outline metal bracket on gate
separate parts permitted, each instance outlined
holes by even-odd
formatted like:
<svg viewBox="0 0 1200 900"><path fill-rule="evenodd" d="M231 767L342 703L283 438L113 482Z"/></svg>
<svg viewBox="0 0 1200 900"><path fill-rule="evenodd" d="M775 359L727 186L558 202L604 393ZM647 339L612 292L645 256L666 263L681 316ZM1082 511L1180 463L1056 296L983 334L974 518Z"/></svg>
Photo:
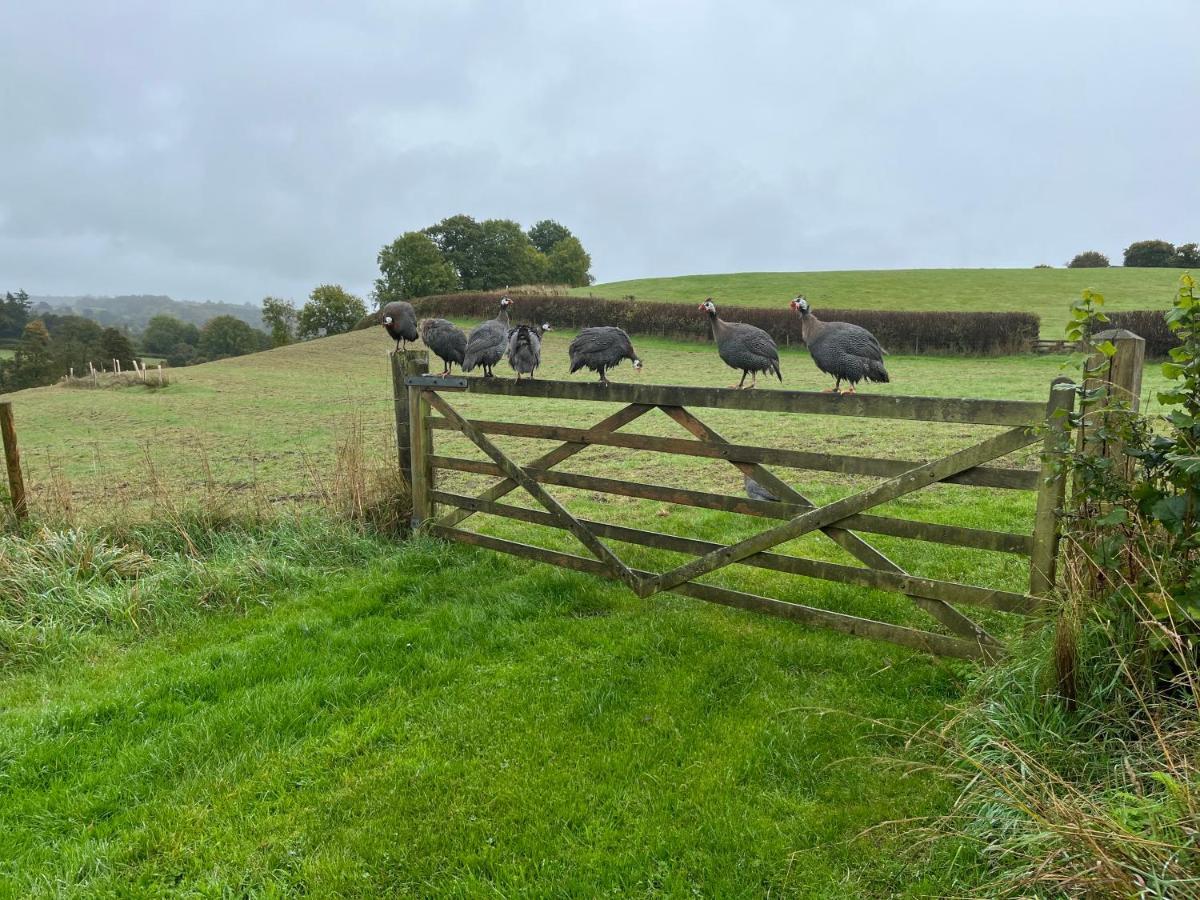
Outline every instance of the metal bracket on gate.
<svg viewBox="0 0 1200 900"><path fill-rule="evenodd" d="M407 386L412 386L445 390L466 390L468 378L457 376L446 377L430 375L406 376L403 383Z"/></svg>

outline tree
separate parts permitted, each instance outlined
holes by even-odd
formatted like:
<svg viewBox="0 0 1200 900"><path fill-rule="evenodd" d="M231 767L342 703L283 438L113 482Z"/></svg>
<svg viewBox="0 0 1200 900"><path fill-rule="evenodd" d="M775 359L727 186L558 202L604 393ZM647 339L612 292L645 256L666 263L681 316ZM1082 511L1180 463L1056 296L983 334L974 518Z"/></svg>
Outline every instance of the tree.
<svg viewBox="0 0 1200 900"><path fill-rule="evenodd" d="M260 334L245 322L230 315L221 315L209 320L201 330L200 335L199 351L208 361L244 355L256 352L260 349Z"/></svg>
<svg viewBox="0 0 1200 900"><path fill-rule="evenodd" d="M197 355L196 346L185 342L181 342L173 347L166 355L166 361L169 366L175 368L190 365L195 359Z"/></svg>
<svg viewBox="0 0 1200 900"><path fill-rule="evenodd" d="M493 218L482 223L482 244L479 256L479 277L481 281L480 290L485 290L544 281L548 270L545 257L540 254L516 221Z"/></svg>
<svg viewBox="0 0 1200 900"><path fill-rule="evenodd" d="M1176 255L1176 249L1173 244L1162 240L1146 240L1133 243L1124 250L1124 267L1171 267L1175 265Z"/></svg>
<svg viewBox="0 0 1200 900"><path fill-rule="evenodd" d="M1110 261L1106 255L1098 251L1091 250L1082 252L1076 255L1067 265L1068 268L1101 268L1110 266Z"/></svg>
<svg viewBox="0 0 1200 900"><path fill-rule="evenodd" d="M100 349L102 365L110 365L112 360L118 360L123 369L132 368L132 361L134 357L133 347L127 335L113 326L103 330L100 343Z"/></svg>
<svg viewBox="0 0 1200 900"><path fill-rule="evenodd" d="M272 346L277 347L292 343L296 334L298 318L298 313L294 305L289 301L273 297L265 297L262 303L262 318L269 330Z"/></svg>
<svg viewBox="0 0 1200 900"><path fill-rule="evenodd" d="M362 300L346 291L339 285L320 285L311 292L309 300L300 311L298 319L298 329L301 340L349 332L359 320L366 315L366 308Z"/></svg>
<svg viewBox="0 0 1200 900"><path fill-rule="evenodd" d="M1179 245L1176 251L1176 256L1175 265L1182 268L1191 268L1200 266L1200 247L1195 242Z"/></svg>
<svg viewBox="0 0 1200 900"><path fill-rule="evenodd" d="M15 352L14 358L9 370L10 389L15 390L46 385L54 383L59 374L53 358L51 337L43 321L35 318L24 327L20 343Z"/></svg>
<svg viewBox="0 0 1200 900"><path fill-rule="evenodd" d="M486 290L483 277L481 257L484 241L484 227L468 215L460 214L443 219L435 225L425 229L425 233L431 238L444 258L453 268L458 275L461 288L467 290Z"/></svg>
<svg viewBox="0 0 1200 900"><path fill-rule="evenodd" d="M15 293L6 292L4 300L0 305L0 338L16 338L22 336L24 327L28 324L31 305L27 294L22 290Z"/></svg>
<svg viewBox="0 0 1200 900"><path fill-rule="evenodd" d="M553 220L546 219L538 222L529 229L528 236L536 249L540 252L548 256L554 246L564 239L573 237L572 233L568 228Z"/></svg>
<svg viewBox="0 0 1200 900"><path fill-rule="evenodd" d="M548 255L548 267L547 280L553 284L564 284L572 286L583 286L591 284L593 279L589 271L591 263L591 257L584 249L580 241L575 236L569 236L555 243Z"/></svg>
<svg viewBox="0 0 1200 900"><path fill-rule="evenodd" d="M103 329L95 322L77 315L50 315L42 317L52 341L52 354L59 372L64 373L74 369L77 375L86 371L89 363L98 364L104 359L102 344Z"/></svg>
<svg viewBox="0 0 1200 900"><path fill-rule="evenodd" d="M166 356L178 343L187 343L195 346L199 341L200 330L197 326L170 315L162 314L151 318L141 336L141 342L144 352L157 356Z"/></svg>
<svg viewBox="0 0 1200 900"><path fill-rule="evenodd" d="M377 305L381 307L391 301L450 292L459 289L459 277L453 265L445 258L435 242L428 234L420 232L407 232L380 250L377 260L382 276L375 281L374 294Z"/></svg>

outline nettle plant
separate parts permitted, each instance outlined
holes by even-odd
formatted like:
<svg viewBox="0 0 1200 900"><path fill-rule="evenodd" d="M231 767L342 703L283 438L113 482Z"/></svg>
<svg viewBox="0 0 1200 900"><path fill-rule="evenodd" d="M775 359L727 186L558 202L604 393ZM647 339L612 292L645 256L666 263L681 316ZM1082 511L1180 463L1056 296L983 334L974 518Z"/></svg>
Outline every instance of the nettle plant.
<svg viewBox="0 0 1200 900"><path fill-rule="evenodd" d="M1167 324L1182 343L1171 351L1162 371L1172 386L1157 395L1163 412L1148 416L1134 411L1126 398L1111 396L1103 378L1116 349L1112 342L1095 338L1108 319L1102 311L1103 296L1087 290L1073 306L1067 337L1090 351L1082 365L1084 383L1077 387L1077 410L1070 418L1081 437L1066 459L1074 481L1074 509L1068 523L1067 536L1094 563L1093 587L1119 600L1123 597L1161 621L1172 621L1194 635L1200 626L1200 396L1200 299L1194 278L1184 274Z"/></svg>

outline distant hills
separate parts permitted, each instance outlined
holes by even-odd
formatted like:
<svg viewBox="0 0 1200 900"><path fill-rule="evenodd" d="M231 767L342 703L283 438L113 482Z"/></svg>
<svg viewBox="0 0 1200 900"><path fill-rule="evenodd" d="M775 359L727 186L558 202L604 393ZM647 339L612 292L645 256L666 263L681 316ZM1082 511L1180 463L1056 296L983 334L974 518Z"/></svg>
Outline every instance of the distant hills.
<svg viewBox="0 0 1200 900"><path fill-rule="evenodd" d="M256 328L263 328L260 306L248 304L236 304L208 301L180 301L164 295L127 295L107 297L83 296L30 296L34 314L47 311L59 314L73 313L93 320L107 327L114 326L136 332L141 331L152 317L163 314L170 315L197 326L202 326L212 318L223 315L233 316Z"/></svg>

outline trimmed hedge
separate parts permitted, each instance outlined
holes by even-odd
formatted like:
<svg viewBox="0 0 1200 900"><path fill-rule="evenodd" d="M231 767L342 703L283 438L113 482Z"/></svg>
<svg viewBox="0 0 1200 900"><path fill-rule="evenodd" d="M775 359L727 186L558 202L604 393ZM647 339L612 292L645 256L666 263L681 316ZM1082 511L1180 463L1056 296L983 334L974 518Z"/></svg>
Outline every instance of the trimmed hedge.
<svg viewBox="0 0 1200 900"><path fill-rule="evenodd" d="M1163 358L1167 356L1169 350L1180 345L1180 340L1168 329L1165 312L1156 310L1137 310L1131 311L1106 313L1110 320L1111 327L1128 329L1146 340L1146 357Z"/></svg>
<svg viewBox="0 0 1200 900"><path fill-rule="evenodd" d="M851 322L869 329L889 352L997 355L1025 352L1038 335L1039 317L1030 313L920 312L814 308L822 320ZM676 304L556 295L526 295L514 293L513 321L551 324L568 330L597 325L617 325L630 333L684 339L706 340L711 336L708 321L694 303ZM495 315L500 292L435 295L412 300L418 316L484 320ZM780 308L728 307L722 312L732 320L762 327L782 346L802 343L799 317L783 303ZM364 328L379 324L377 314L369 315L355 327Z"/></svg>

